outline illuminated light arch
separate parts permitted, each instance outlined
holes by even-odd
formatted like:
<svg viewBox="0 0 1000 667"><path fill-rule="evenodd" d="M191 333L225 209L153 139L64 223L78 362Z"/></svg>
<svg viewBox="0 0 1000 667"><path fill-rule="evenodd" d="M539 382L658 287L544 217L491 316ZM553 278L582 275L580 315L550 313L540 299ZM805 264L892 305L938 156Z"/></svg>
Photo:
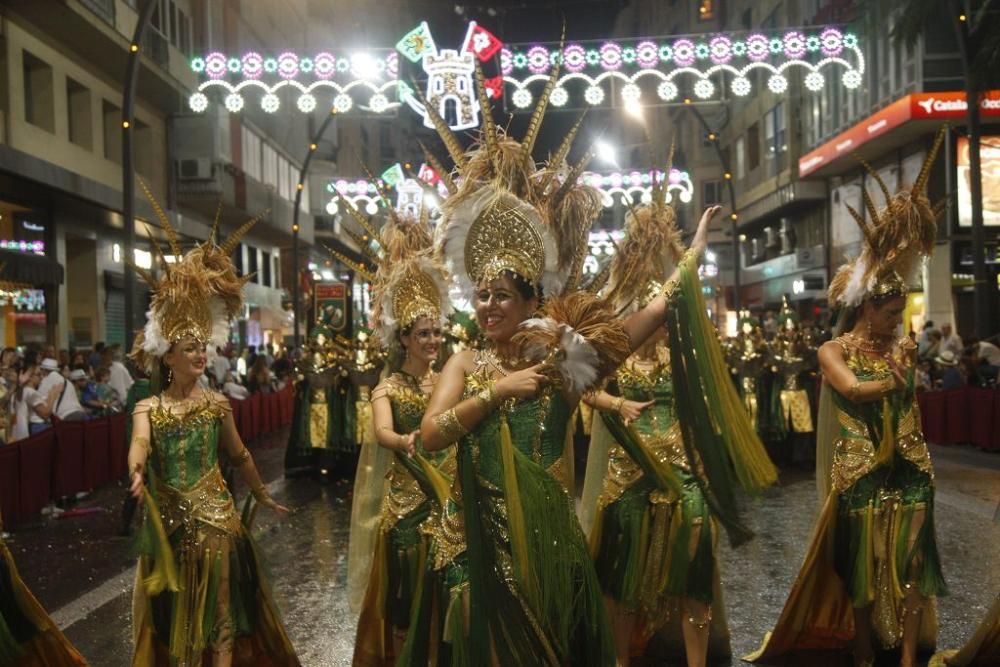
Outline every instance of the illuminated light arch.
<svg viewBox="0 0 1000 667"><path fill-rule="evenodd" d="M780 34L717 34L658 39L649 38L592 45L571 42L560 52L556 44L503 44L493 36L470 23L470 36L476 29L493 40L500 54L501 75L486 83L491 95L502 86L513 110L524 111L531 109L554 66L563 61L551 101L554 107L583 104L591 106L636 104L638 89L643 103L664 103L690 97L707 101L727 92L739 98L753 93L750 73L762 71L764 84L776 91L786 91L792 70L801 71L806 89L815 93L831 83L853 89L864 82L865 62L857 37L836 28L796 29ZM190 109L201 114L211 102L208 94L217 89L228 111L239 112L252 102L244 97L250 91L261 95L254 103L270 113L285 108L308 112L328 103L342 113L354 109L381 115L407 105L428 123L424 106L408 85L399 79L400 57L421 63L430 78L442 75L431 70L463 66L462 77L467 79L470 56L466 44L459 50L437 49L424 22L406 37L419 36L423 51L413 52L377 49L345 55L323 52L309 56L286 52L271 58L252 52L238 58L215 52L191 61L192 70L206 78L189 98ZM476 126L479 101L470 99L464 119L452 128L458 130ZM630 92L626 99L612 94L613 80ZM290 101L278 98L281 92L289 92ZM639 89L647 82L650 93Z"/></svg>

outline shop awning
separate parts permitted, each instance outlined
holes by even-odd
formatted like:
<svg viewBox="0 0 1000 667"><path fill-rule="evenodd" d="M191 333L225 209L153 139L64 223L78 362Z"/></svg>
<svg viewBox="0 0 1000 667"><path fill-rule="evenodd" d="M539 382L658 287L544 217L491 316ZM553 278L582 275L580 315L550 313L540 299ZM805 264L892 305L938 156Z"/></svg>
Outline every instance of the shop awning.
<svg viewBox="0 0 1000 667"><path fill-rule="evenodd" d="M45 256L5 251L0 251L0 264L3 268L0 272L0 279L7 281L27 284L36 288L53 287L63 284L64 280L64 269L59 263Z"/></svg>

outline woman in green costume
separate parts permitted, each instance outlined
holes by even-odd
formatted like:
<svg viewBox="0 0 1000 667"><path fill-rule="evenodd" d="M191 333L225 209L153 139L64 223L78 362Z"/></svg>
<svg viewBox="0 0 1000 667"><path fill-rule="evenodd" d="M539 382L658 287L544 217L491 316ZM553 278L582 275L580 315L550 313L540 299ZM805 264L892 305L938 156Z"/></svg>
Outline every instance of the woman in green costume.
<svg viewBox="0 0 1000 667"><path fill-rule="evenodd" d="M0 516L0 665L7 667L84 667L88 664L57 627L20 578L12 556L3 538L3 522Z"/></svg>
<svg viewBox="0 0 1000 667"><path fill-rule="evenodd" d="M584 528L589 530L591 549L615 634L618 665L628 665L632 657L652 653L659 647L647 646L655 633L664 640L666 652L674 659L685 659L690 667L704 667L710 652L717 657L729 656L729 637L724 615L715 556L716 520L707 498L712 486L698 451L698 437L685 446L685 432L676 410L692 389L681 382L675 387L666 330L661 328L619 368L607 390L587 394L584 399L601 413L593 426L581 511ZM656 189L651 204L631 210L626 222L626 236L612 262L607 298L622 311L644 306L660 291L673 263L680 262L683 252L672 207L666 204L663 189ZM756 491L777 477L746 415L738 408L730 413L715 412L714 419L733 422L742 428L747 447L725 457L724 467L738 470L759 465L763 478L749 490ZM695 370L678 348L678 363L682 369ZM723 380L724 391L737 401L732 385Z"/></svg>
<svg viewBox="0 0 1000 667"><path fill-rule="evenodd" d="M376 258L380 267L373 279L373 319L378 337L390 352L390 358L403 357L375 388L371 398L376 445L365 445L356 477L350 541L348 587L352 605L360 610L353 665L374 667L392 664L399 654L410 623L410 612L418 585L425 570L429 538L421 528L446 494L455 468L453 449L428 452L421 446L420 424L439 375L431 368L441 352L442 326L450 310L442 268L430 259L431 238L425 215L417 221L393 212L393 222L376 238L385 255Z"/></svg>
<svg viewBox="0 0 1000 667"><path fill-rule="evenodd" d="M145 500L147 512L138 540L140 555L133 601L134 666L297 667L299 663L273 602L256 547L225 483L219 467L220 450L224 450L243 477L257 502L282 514L288 511L270 498L237 431L228 398L202 388L199 379L205 372L208 350L224 345L230 319L240 312L243 279L238 277L229 258L239 233L220 247L212 240L196 247L179 261L166 266L159 282L144 274L154 293L147 325L137 337L133 353L136 362L154 376L152 397L139 401L134 411L129 460L132 494ZM166 380L164 390L157 391L160 377ZM173 231L165 217L162 221L169 232ZM182 255L174 241L172 253Z"/></svg>
<svg viewBox="0 0 1000 667"><path fill-rule="evenodd" d="M862 253L837 273L830 286L830 304L841 309L841 334L819 348L819 359L824 378L817 444L817 478L824 504L809 552L777 625L760 650L748 658L766 664L816 662L810 651L845 652L852 649L855 665L873 665L877 650L898 649L902 667L914 667L919 651L933 651L937 628L933 598L946 592L935 539L933 473L914 392L915 346L907 337L897 337L909 289L906 280L935 243L937 214L924 193L927 176L943 135L939 134L913 187L892 196L876 174L872 174L883 190L886 206L878 211L866 190L862 193L871 224L850 208L863 232Z"/></svg>

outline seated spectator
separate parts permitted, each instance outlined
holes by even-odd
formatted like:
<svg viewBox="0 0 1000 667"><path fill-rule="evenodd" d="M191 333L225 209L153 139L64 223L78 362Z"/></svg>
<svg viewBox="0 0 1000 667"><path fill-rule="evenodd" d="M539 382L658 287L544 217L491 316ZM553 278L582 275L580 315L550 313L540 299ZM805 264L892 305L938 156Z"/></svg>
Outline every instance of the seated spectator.
<svg viewBox="0 0 1000 667"><path fill-rule="evenodd" d="M71 372L70 379L76 390L80 403L85 409L89 418L101 416L105 414L105 405L98 399L96 384L89 379L85 371L81 368L77 368Z"/></svg>
<svg viewBox="0 0 1000 667"><path fill-rule="evenodd" d="M54 386L59 388L59 394L53 409L54 415L59 419L66 421L78 421L86 418L86 413L79 401L77 394L70 382L59 373L59 366L55 359L47 358L42 361L41 368L43 377L38 390L43 396L48 396Z"/></svg>
<svg viewBox="0 0 1000 667"><path fill-rule="evenodd" d="M57 385L51 387L47 395L40 393L38 389L42 378L42 370L37 366L28 366L18 374L18 388L9 395L7 407L10 423L8 443L24 439L30 435L43 431L51 426L51 416L54 405L61 392L61 388Z"/></svg>
<svg viewBox="0 0 1000 667"><path fill-rule="evenodd" d="M940 389L945 390L957 389L967 385L967 380L956 356L951 350L943 350L935 359L936 364L940 367Z"/></svg>
<svg viewBox="0 0 1000 667"><path fill-rule="evenodd" d="M267 365L267 361L266 357L262 355L258 355L248 374L247 387L251 394L256 393L271 393L273 390L271 372Z"/></svg>
<svg viewBox="0 0 1000 667"><path fill-rule="evenodd" d="M931 360L935 359L941 350L942 335L940 331L936 330L927 331L928 343L922 352L919 353L919 358L925 360Z"/></svg>
<svg viewBox="0 0 1000 667"><path fill-rule="evenodd" d="M17 350L11 347L5 347L0 354L0 370L5 370L13 368L18 364L19 358Z"/></svg>
<svg viewBox="0 0 1000 667"><path fill-rule="evenodd" d="M110 378L111 372L109 368L105 367L100 367L95 372L94 376L98 399L104 403L108 413L116 413L122 411L122 400L118 393L110 384Z"/></svg>
<svg viewBox="0 0 1000 667"><path fill-rule="evenodd" d="M235 400L244 400L249 398L250 393L247 388L237 383L231 371L227 371L224 377L222 392L226 396Z"/></svg>
<svg viewBox="0 0 1000 667"><path fill-rule="evenodd" d="M927 351L931 343L930 337L930 333L935 330L933 320L927 320L924 323L917 342L918 346L918 357L924 357L927 355Z"/></svg>
<svg viewBox="0 0 1000 667"><path fill-rule="evenodd" d="M954 332L950 323L944 323L941 328L942 339L941 344L941 350L947 350L953 352L956 358L960 356L964 347L961 337L955 332Z"/></svg>
<svg viewBox="0 0 1000 667"><path fill-rule="evenodd" d="M916 367L915 374L915 391L925 391L932 388L931 373L931 363L927 361L919 361Z"/></svg>

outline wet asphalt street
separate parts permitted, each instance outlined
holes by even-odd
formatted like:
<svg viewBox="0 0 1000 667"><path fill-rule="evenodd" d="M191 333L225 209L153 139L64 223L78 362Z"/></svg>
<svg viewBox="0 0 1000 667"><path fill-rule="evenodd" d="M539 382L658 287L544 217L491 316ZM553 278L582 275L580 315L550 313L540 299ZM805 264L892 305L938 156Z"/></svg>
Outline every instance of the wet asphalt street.
<svg viewBox="0 0 1000 667"><path fill-rule="evenodd" d="M349 665L356 622L347 607L345 592L347 544L350 508L350 485L346 482L321 485L311 479L281 480L281 460L284 431L251 447L275 498L295 510L286 518L262 515L254 529L272 574L275 595L304 666ZM127 539L116 536L121 489L103 490L82 504L104 510L60 521L45 520L17 531L10 544L25 579L77 647L97 667L128 665L130 656L130 599L132 563ZM1000 524L995 517L1000 501L1000 457L965 448L933 448L938 483L937 520L938 541L951 594L939 601L940 646L955 647L965 639L1000 589ZM735 552L724 546L721 550L723 582L735 656L751 651L776 619L804 555L816 508L815 486L811 474L785 472L781 486L751 504L748 513L759 537Z"/></svg>

